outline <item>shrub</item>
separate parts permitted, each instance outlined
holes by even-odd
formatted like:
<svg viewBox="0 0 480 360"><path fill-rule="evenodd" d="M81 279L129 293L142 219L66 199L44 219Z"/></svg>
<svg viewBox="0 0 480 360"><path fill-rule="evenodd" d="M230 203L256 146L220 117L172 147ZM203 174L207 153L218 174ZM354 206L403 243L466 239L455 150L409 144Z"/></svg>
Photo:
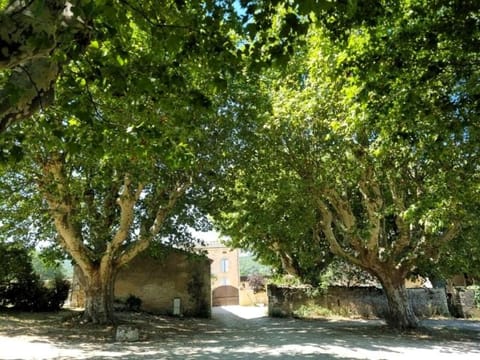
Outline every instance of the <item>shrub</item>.
<svg viewBox="0 0 480 360"><path fill-rule="evenodd" d="M45 311L56 311L60 310L68 296L69 288L69 283L62 279L56 279L52 286L46 286L41 283L38 278L33 278L26 281L9 283L0 287L0 306L7 307L22 311L34 311L38 312Z"/></svg>
<svg viewBox="0 0 480 360"><path fill-rule="evenodd" d="M254 291L252 292L257 293L265 290L265 280L264 276L257 274L253 274L255 275L251 275L248 277L248 281L249 287Z"/></svg>
<svg viewBox="0 0 480 360"><path fill-rule="evenodd" d="M271 317L278 318L287 318L289 314L279 309L275 309L275 308L269 312L269 316Z"/></svg>
<svg viewBox="0 0 480 360"><path fill-rule="evenodd" d="M27 249L18 246L14 244L0 244L0 259L4 260L1 266L0 277L0 307L6 307L24 311L57 311L62 307L68 295L69 287L69 283L61 278L56 278L51 286L46 286L41 282L39 276L34 273L30 257Z"/></svg>
<svg viewBox="0 0 480 360"><path fill-rule="evenodd" d="M17 243L0 243L0 284L5 284L15 282L27 281L33 277L34 273L28 249Z"/></svg>
<svg viewBox="0 0 480 360"><path fill-rule="evenodd" d="M130 311L139 311L142 303L142 300L138 297L134 295L131 294L125 301L126 309Z"/></svg>
<svg viewBox="0 0 480 360"><path fill-rule="evenodd" d="M49 288L47 286L47 294L46 298L47 302L46 307L48 311L56 311L60 310L68 296L70 287L70 283L66 280L62 278L58 277L54 280L53 286Z"/></svg>

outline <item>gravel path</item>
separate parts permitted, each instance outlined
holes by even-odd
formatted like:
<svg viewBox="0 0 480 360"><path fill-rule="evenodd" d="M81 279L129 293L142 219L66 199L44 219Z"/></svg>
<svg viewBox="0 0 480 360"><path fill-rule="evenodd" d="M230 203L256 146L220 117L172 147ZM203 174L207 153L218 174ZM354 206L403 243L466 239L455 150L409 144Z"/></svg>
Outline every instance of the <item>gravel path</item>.
<svg viewBox="0 0 480 360"><path fill-rule="evenodd" d="M222 307L214 308L212 320L181 320L158 317L147 317L142 320L148 327L148 336L142 341L135 343L116 343L108 339L99 340L78 338L72 335L64 338L46 330L17 333L13 330L14 322L0 321L0 359L150 359L300 359L420 359L480 359L480 321L432 320L423 322L424 328L414 333L400 334L388 329L381 321L342 320L334 321L318 320L274 319L265 317L265 308Z"/></svg>

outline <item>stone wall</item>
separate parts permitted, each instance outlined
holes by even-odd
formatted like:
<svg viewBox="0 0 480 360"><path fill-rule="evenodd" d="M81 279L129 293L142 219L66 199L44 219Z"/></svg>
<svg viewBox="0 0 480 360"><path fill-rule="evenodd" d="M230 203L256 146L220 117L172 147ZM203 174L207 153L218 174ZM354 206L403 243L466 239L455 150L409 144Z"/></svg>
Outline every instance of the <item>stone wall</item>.
<svg viewBox="0 0 480 360"><path fill-rule="evenodd" d="M268 311L270 316L292 316L303 306L317 305L328 309L334 313L346 316L358 316L364 318L383 318L387 312L387 300L382 290L374 287L354 287L350 288L342 287L331 287L324 293L317 294L311 288L303 287L281 287L273 285L267 286L268 300ZM408 289L407 291L415 313L420 317L429 317L437 315L449 315L446 294L444 289Z"/></svg>
<svg viewBox="0 0 480 360"><path fill-rule="evenodd" d="M172 249L159 260L144 254L139 255L135 259L120 270L115 283L115 297L119 302L123 302L131 295L138 297L142 300L141 310L158 314L173 314L173 299L180 299L181 306L180 311L182 315L187 316L210 317L211 311L211 291L210 260L204 256L195 255L178 250ZM84 297L81 277L76 270L71 298L71 305L75 307L83 307Z"/></svg>
<svg viewBox="0 0 480 360"><path fill-rule="evenodd" d="M263 306L268 303L268 299L266 289L266 285L259 291L255 292L250 286L249 280L249 276L241 276L240 279L239 302L239 306L259 306L259 305Z"/></svg>
<svg viewBox="0 0 480 360"><path fill-rule="evenodd" d="M252 289L246 288L241 288L239 292L239 305L242 306L253 306L266 305L268 301L267 297L267 293L264 291L257 292L255 293Z"/></svg>
<svg viewBox="0 0 480 360"><path fill-rule="evenodd" d="M480 311L477 307L475 301L475 289L468 289L464 287L455 287L450 289L447 295L448 297L449 308L452 315L456 317L463 318L469 318L476 317L480 315Z"/></svg>

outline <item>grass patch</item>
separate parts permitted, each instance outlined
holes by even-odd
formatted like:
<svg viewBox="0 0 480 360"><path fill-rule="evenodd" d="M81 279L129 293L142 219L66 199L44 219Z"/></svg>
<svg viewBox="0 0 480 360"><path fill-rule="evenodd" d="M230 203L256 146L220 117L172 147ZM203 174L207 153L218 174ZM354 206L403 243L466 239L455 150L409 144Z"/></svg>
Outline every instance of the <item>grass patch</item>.
<svg viewBox="0 0 480 360"><path fill-rule="evenodd" d="M315 304L311 304L307 305L303 305L293 312L293 316L299 318L326 318L335 316L336 314L329 309Z"/></svg>

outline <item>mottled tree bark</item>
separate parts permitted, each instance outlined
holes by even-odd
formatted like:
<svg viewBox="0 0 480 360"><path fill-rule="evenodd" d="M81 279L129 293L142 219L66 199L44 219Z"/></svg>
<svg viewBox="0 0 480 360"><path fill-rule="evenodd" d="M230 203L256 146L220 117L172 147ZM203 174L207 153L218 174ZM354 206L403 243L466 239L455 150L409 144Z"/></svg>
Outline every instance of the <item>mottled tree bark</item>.
<svg viewBox="0 0 480 360"><path fill-rule="evenodd" d="M406 329L413 329L418 327L419 322L408 299L407 292L404 283L404 278L400 283L396 284L389 282L384 282L382 283L384 291L388 301L389 311L386 317L387 324L394 328L403 330Z"/></svg>
<svg viewBox="0 0 480 360"><path fill-rule="evenodd" d="M116 273L116 269L112 266L101 266L97 267L94 267L84 275L85 281L85 309L83 315L83 319L88 322L103 324L112 323L114 320L114 310L113 306L114 300L114 290Z"/></svg>
<svg viewBox="0 0 480 360"><path fill-rule="evenodd" d="M385 320L389 326L400 330L413 329L418 327L419 321L413 310L411 302L409 301L407 291L405 285L405 275L398 273L389 272L386 270L381 272L377 272L376 276L381 282L388 304L388 311L385 315Z"/></svg>

